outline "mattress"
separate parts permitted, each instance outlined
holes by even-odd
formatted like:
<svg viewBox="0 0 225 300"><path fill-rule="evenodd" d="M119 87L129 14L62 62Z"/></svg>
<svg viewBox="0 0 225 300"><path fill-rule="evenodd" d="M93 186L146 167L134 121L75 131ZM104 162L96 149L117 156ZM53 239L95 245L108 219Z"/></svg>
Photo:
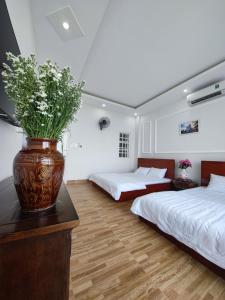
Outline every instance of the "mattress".
<svg viewBox="0 0 225 300"><path fill-rule="evenodd" d="M92 181L98 185L110 194L115 200L119 200L120 197L122 192L126 192L129 191L146 189L146 185L150 185L162 183L167 183L171 181L171 180L166 178L160 179L150 177L133 173L100 173L98 174L90 175L89 180Z"/></svg>
<svg viewBox="0 0 225 300"><path fill-rule="evenodd" d="M157 225L164 232L174 237L200 254L210 261L225 269L225 193L221 193L209 190L203 187L196 188L177 192L174 191L155 193L136 198L132 205L131 210L133 213Z"/></svg>

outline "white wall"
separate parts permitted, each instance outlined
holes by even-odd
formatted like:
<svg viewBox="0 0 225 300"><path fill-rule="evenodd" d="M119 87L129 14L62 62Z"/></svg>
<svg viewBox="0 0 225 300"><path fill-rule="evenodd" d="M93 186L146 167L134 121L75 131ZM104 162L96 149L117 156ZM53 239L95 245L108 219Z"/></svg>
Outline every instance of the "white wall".
<svg viewBox="0 0 225 300"><path fill-rule="evenodd" d="M193 168L188 170L189 176L195 180L200 181L200 160L225 160L225 140L224 136L225 128L225 120L224 116L225 106L225 96L216 100L193 107L188 106L185 98L181 99L177 102L171 103L141 118L139 133L139 155L143 157L148 157L175 158L177 163L178 160L188 158L193 162ZM192 121L194 120L199 120L199 133L184 135L179 135L179 123L185 121ZM176 168L177 176L180 171Z"/></svg>
<svg viewBox="0 0 225 300"><path fill-rule="evenodd" d="M16 154L19 150L22 143L22 134L20 134L16 133L16 127L10 125L0 120L0 135L1 139L0 156L0 181L7 177L12 176L13 160Z"/></svg>
<svg viewBox="0 0 225 300"><path fill-rule="evenodd" d="M35 46L34 32L33 28L31 12L31 7L30 0L6 0L6 2L10 17L12 24L16 37L21 53L26 56L36 53Z"/></svg>
<svg viewBox="0 0 225 300"><path fill-rule="evenodd" d="M124 172L133 170L136 164L136 158L134 154L135 124L135 118L131 115L122 114L104 109L85 104L77 116L77 121L72 124L71 129L71 135L69 141L69 150L66 159L65 180L71 180L84 179L88 178L90 174L97 172ZM119 134L121 132L125 132L130 133L130 154L129 158L118 158ZM111 123L110 127L101 131L99 128L98 123L99 119L105 116L109 117ZM83 148L75 147L76 144L80 144Z"/></svg>
<svg viewBox="0 0 225 300"><path fill-rule="evenodd" d="M9 13L14 30L20 50L23 55L28 55L35 52L34 38L31 20L30 8L30 4L29 0L6 0L7 5ZM22 136L16 132L16 128L0 120L0 135L1 139L0 156L0 180L12 175L12 170L13 160L16 154L21 147L22 143Z"/></svg>

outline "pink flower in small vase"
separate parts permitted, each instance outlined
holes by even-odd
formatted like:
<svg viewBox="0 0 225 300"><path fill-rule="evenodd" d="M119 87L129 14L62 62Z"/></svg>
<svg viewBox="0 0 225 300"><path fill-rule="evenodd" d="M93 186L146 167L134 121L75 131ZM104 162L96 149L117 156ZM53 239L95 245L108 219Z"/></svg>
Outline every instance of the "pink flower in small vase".
<svg viewBox="0 0 225 300"><path fill-rule="evenodd" d="M178 166L180 169L186 169L193 166L192 165L192 164L190 160L188 159L184 159L186 160L180 160Z"/></svg>

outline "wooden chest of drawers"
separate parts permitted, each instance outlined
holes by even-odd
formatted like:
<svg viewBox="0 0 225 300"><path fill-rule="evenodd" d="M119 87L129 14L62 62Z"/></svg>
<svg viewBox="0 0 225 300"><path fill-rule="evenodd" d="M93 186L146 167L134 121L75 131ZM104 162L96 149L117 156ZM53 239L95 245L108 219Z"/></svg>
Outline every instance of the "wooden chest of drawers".
<svg viewBox="0 0 225 300"><path fill-rule="evenodd" d="M11 178L0 183L0 299L9 300L68 300L69 296L69 279L70 263L71 241L71 230L79 224L79 220L69 195L64 184L62 185L57 199L56 206L46 211L38 213L23 213L20 208L15 189Z"/></svg>

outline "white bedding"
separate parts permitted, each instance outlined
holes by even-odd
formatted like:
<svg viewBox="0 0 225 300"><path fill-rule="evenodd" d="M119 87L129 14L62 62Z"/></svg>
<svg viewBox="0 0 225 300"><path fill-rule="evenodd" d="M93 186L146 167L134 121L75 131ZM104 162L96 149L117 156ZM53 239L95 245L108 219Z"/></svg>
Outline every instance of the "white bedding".
<svg viewBox="0 0 225 300"><path fill-rule="evenodd" d="M98 173L100 174L95 174L90 176L89 179L98 185L110 194L115 200L119 200L120 197L122 192L145 189L146 185L162 183L167 183L171 181L171 180L166 178L160 179L153 178L146 176L138 174L132 173Z"/></svg>
<svg viewBox="0 0 225 300"><path fill-rule="evenodd" d="M177 192L172 191L149 194L135 199L131 208L132 212L157 225L164 232L171 235L181 242L193 249L212 262L225 269L225 193L223 193L207 190L207 188L200 187L196 188Z"/></svg>

